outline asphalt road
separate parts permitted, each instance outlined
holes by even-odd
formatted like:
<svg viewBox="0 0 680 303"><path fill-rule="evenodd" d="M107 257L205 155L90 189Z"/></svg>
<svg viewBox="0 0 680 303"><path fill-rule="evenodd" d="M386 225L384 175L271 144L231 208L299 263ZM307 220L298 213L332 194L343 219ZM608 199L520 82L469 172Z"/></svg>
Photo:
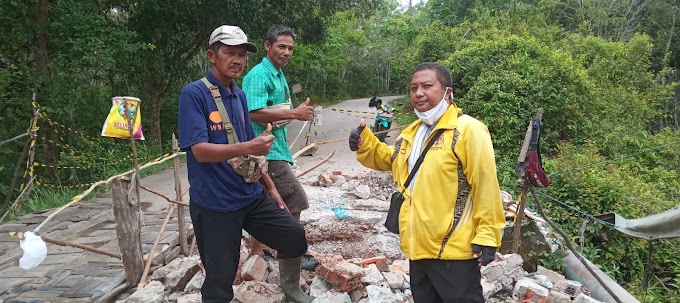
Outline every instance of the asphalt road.
<svg viewBox="0 0 680 303"><path fill-rule="evenodd" d="M364 118L368 127L373 124L376 110L367 106L370 98L361 98L342 102L322 109L321 125L316 125L310 130L309 123L294 121L288 126L288 142L293 155L308 143L305 135L309 132L316 133L316 137L312 136L309 142L319 142L343 138L345 140L320 145L317 151L311 156L301 156L296 159L298 167L303 170L318 162L335 150L335 154L329 161L300 179L316 178L321 171L328 170L340 170L345 174L352 174L365 171L356 160L353 152L349 150L347 140L350 130L358 126L360 119ZM340 109L365 112L371 113L352 113L335 111L331 109ZM391 133L386 140L389 145L394 142L395 134ZM381 97L385 103L402 96Z"/></svg>

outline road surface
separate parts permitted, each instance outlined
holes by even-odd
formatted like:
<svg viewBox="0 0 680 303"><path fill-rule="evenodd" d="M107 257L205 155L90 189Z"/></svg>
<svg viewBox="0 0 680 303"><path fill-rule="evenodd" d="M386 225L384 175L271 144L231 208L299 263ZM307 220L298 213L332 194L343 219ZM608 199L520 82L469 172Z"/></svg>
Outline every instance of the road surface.
<svg viewBox="0 0 680 303"><path fill-rule="evenodd" d="M368 107L369 98L362 98L345 101L328 107L324 107L322 113L321 126L316 126L316 141L321 142L341 138L347 138L351 129L357 127L361 118L365 119L367 127L373 124L376 110ZM332 150L336 151L335 155L327 162L301 178L302 181L317 177L319 173L325 170L339 170L346 174L352 175L365 170L356 160L353 152L349 150L347 139L320 145L318 149L313 156L301 156L296 159L299 169L303 170L311 166L330 154ZM295 121L288 125L288 144L294 143L290 151L294 154L307 144L305 136L309 129L309 123ZM372 114L338 112L331 109L339 109L368 112ZM402 96L382 97L383 102L389 102ZM390 143L394 143L395 133L390 133L386 141Z"/></svg>

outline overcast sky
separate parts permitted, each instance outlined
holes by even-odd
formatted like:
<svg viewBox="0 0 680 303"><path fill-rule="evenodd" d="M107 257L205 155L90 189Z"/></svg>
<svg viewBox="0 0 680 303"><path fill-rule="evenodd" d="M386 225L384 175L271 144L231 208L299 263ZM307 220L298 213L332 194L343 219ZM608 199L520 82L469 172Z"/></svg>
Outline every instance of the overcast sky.
<svg viewBox="0 0 680 303"><path fill-rule="evenodd" d="M399 0L399 2L400 2L402 6L408 6L409 2L409 0ZM415 5L421 2L423 0L413 0L412 4Z"/></svg>

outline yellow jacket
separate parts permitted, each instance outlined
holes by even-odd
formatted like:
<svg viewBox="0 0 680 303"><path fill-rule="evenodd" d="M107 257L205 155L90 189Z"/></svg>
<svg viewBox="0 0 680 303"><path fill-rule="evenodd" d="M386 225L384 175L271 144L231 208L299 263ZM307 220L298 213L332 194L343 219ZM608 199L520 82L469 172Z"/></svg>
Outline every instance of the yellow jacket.
<svg viewBox="0 0 680 303"><path fill-rule="evenodd" d="M506 226L496 170L493 146L487 127L481 122L467 115L458 116L462 111L452 104L430 133L426 143L439 128L447 129L428 151L420 168L412 189L404 192L404 201L400 211L399 224L401 248L407 258L412 260L427 259L464 260L472 258L472 244L494 247L501 246L501 230ZM412 146L412 142L421 123L419 119L402 132L393 147L380 142L367 127L361 133L362 143L356 155L358 161L366 167L382 171L392 170L394 180L401 192L408 175L408 159ZM460 217L458 226L452 226L455 215Z"/></svg>

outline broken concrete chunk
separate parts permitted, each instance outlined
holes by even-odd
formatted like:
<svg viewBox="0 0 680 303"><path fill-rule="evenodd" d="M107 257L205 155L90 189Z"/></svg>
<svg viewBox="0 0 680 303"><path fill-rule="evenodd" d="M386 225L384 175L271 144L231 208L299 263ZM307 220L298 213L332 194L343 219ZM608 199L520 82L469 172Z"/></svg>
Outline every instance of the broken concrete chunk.
<svg viewBox="0 0 680 303"><path fill-rule="evenodd" d="M582 285L580 282L569 280L562 280L556 285L556 289L563 293L567 294L568 295L573 299L577 296L582 293L581 288L582 290Z"/></svg>
<svg viewBox="0 0 680 303"><path fill-rule="evenodd" d="M325 293L321 296L315 298L312 302L313 303L342 303L351 302L350 299L351 301L349 294L342 292L342 293L331 290Z"/></svg>
<svg viewBox="0 0 680 303"><path fill-rule="evenodd" d="M405 273L410 275L409 262L408 260L394 260L392 264L393 266L397 266Z"/></svg>
<svg viewBox="0 0 680 303"><path fill-rule="evenodd" d="M494 261L484 266L481 267L481 273L482 277L487 279L491 281L495 281L505 274L505 270L501 263L496 261Z"/></svg>
<svg viewBox="0 0 680 303"><path fill-rule="evenodd" d="M286 299L284 293L278 286L260 281L246 281L234 287L234 298L243 303L285 303Z"/></svg>
<svg viewBox="0 0 680 303"><path fill-rule="evenodd" d="M541 285L550 290L551 289L555 286L553 284L548 277L541 275L534 275L532 278L538 282Z"/></svg>
<svg viewBox="0 0 680 303"><path fill-rule="evenodd" d="M165 280L165 286L170 293L183 290L191 279L200 271L199 261L199 256L192 256L190 257L183 258L178 268L168 274Z"/></svg>
<svg viewBox="0 0 680 303"><path fill-rule="evenodd" d="M376 257L368 258L361 261L362 266L367 266L370 264L375 264L379 270L385 272L385 271L389 271L389 266L387 260L385 256L378 256Z"/></svg>
<svg viewBox="0 0 680 303"><path fill-rule="evenodd" d="M138 290L132 295L125 300L125 303L163 303L165 299L165 287L161 282L157 281L152 281L143 288Z"/></svg>
<svg viewBox="0 0 680 303"><path fill-rule="evenodd" d="M202 303L202 297L200 293L192 293L194 294L189 294L181 296L177 298L177 303Z"/></svg>
<svg viewBox="0 0 680 303"><path fill-rule="evenodd" d="M378 285L384 281L385 279L380 271L377 267L376 264L369 264L365 269L364 267L364 272L363 276L361 280L362 283L370 285Z"/></svg>
<svg viewBox="0 0 680 303"><path fill-rule="evenodd" d="M184 290L184 292L191 292L200 290L205 280L205 274L201 271L200 271L196 274L195 274L193 278L189 281Z"/></svg>
<svg viewBox="0 0 680 303"><path fill-rule="evenodd" d="M158 280L163 281L168 274L178 268L182 261L182 259L178 258L173 260L166 265L154 271L153 272L149 278L149 280Z"/></svg>
<svg viewBox="0 0 680 303"><path fill-rule="evenodd" d="M484 278L482 278L481 281L483 296L485 300L489 299L492 296L499 292L502 288L502 286L498 285L494 282Z"/></svg>
<svg viewBox="0 0 680 303"><path fill-rule="evenodd" d="M539 265L538 265L537 269L536 274L542 275L548 277L553 284L556 285L561 281L566 280L566 279L563 275Z"/></svg>
<svg viewBox="0 0 680 303"><path fill-rule="evenodd" d="M243 265L241 270L241 274L243 281L264 281L267 277L268 263L261 257L257 255L251 255L246 261Z"/></svg>
<svg viewBox="0 0 680 303"><path fill-rule="evenodd" d="M549 297L547 303L571 303L572 301L569 295L562 293L558 291L553 290L549 292Z"/></svg>
<svg viewBox="0 0 680 303"><path fill-rule="evenodd" d="M317 276L312 279L312 281L309 293L312 297L319 297L321 296L332 289L332 285L324 280L318 276Z"/></svg>
<svg viewBox="0 0 680 303"><path fill-rule="evenodd" d="M383 277L384 276L387 283L391 289L400 289L403 287L404 281L404 277L403 272L399 271L395 271L393 272L387 272L383 273Z"/></svg>
<svg viewBox="0 0 680 303"><path fill-rule="evenodd" d="M369 199L371 196L371 190L369 186L365 184L361 184L354 189L354 194L358 197L362 199Z"/></svg>
<svg viewBox="0 0 680 303"><path fill-rule="evenodd" d="M602 303L602 302L595 299L582 293L579 293L575 298L573 301L575 303Z"/></svg>
<svg viewBox="0 0 680 303"><path fill-rule="evenodd" d="M403 298L397 298L393 292L387 287L382 287L374 285L370 285L366 287L368 295L368 300L365 302L372 303L401 303Z"/></svg>

